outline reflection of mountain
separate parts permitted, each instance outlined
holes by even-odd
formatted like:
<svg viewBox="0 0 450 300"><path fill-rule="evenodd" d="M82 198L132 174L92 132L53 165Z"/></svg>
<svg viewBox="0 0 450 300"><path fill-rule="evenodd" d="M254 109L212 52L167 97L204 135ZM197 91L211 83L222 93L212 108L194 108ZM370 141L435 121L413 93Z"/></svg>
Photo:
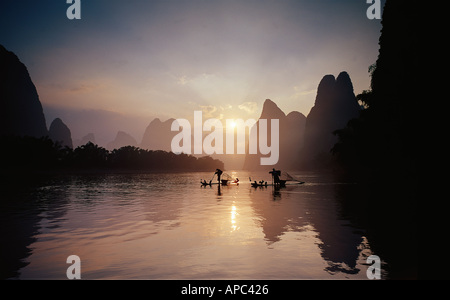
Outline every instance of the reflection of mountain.
<svg viewBox="0 0 450 300"><path fill-rule="evenodd" d="M167 225L172 228L180 225L179 220L184 198L183 193L171 189L171 187L179 184L180 177L168 176L161 176L158 174L146 174L139 177L139 183L149 191L142 200L142 210L145 215L146 219L152 222L156 225ZM168 190L171 191L172 197L168 197L163 201L159 201L158 194L154 192L159 190L166 194ZM133 184L136 184L136 178L133 178ZM168 221L171 224L167 224Z"/></svg>
<svg viewBox="0 0 450 300"><path fill-rule="evenodd" d="M306 212L301 201L293 201L290 194L282 194L280 190L276 190L271 193L270 188L267 189L263 188L252 191L255 194L259 194L256 199L252 204L255 213L262 218L260 222L267 243L270 244L280 241L284 233L291 230L301 232L308 224L306 217ZM259 197L262 193L267 194L267 198L264 201L260 201ZM283 201L283 205L277 205L279 201Z"/></svg>
<svg viewBox="0 0 450 300"><path fill-rule="evenodd" d="M350 194L340 194L341 186L334 184L325 184L314 187L316 190L320 189L320 193L312 194L306 202L306 206L310 211L309 220L318 233L318 238L323 242L320 246L322 250L322 257L327 261L329 266L325 269L330 273L341 272L349 274L355 274L360 271L355 268L360 252L359 248L363 240L361 235L355 232L355 229L350 226L350 222L344 219L339 217L341 208L338 203L341 197L348 197ZM322 202L323 207L318 210L317 202Z"/></svg>
<svg viewBox="0 0 450 300"><path fill-rule="evenodd" d="M0 97L2 106L0 110L0 135L11 135L41 137L46 136L48 133L42 106L35 87L25 66L14 53L8 51L0 44Z"/></svg>
<svg viewBox="0 0 450 300"><path fill-rule="evenodd" d="M10 189L2 187L2 201L0 201L0 234L1 238L0 255L0 280L5 279L18 277L20 273L19 270L30 263L23 261L31 254L30 245L36 240L34 237L39 228L38 224L42 218L40 212L34 209L28 207L26 217L24 215L22 205L28 206L31 199L24 193L18 193L19 187L13 184ZM24 186L20 186L20 190L25 190Z"/></svg>
<svg viewBox="0 0 450 300"><path fill-rule="evenodd" d="M339 214L338 197L349 197L339 192L339 186L331 183L322 183L322 177L308 180L314 181L299 188L289 187L271 191L271 188L254 190L252 198L252 204L255 214L259 216L261 227L268 245L281 241L284 234L291 231L300 232L313 228L321 242L319 246L322 252L321 256L329 264L325 270L332 274L338 272L349 274L355 274L359 272L356 266L360 252L358 248L363 241L361 235L355 233L346 220L340 219Z"/></svg>
<svg viewBox="0 0 450 300"><path fill-rule="evenodd" d="M17 278L20 276L22 268L26 267L29 263L24 260L32 254L31 244L37 241L35 237L39 231L43 231L41 222L45 216L47 227L55 228L59 226L58 222L66 213L65 205L68 200L66 190L59 188L46 188L52 185L53 179L41 176L37 177L31 177L21 176L21 178L3 178L0 182L0 187L2 191L2 201L0 201L0 235L1 239L0 254L0 279Z"/></svg>

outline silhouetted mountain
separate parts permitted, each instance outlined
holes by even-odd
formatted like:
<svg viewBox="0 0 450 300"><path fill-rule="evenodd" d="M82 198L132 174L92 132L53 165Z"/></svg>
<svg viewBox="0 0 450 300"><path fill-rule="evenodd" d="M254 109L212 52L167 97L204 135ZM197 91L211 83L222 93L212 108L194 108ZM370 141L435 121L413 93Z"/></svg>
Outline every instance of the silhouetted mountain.
<svg viewBox="0 0 450 300"><path fill-rule="evenodd" d="M77 140L73 140L74 147L76 147L87 144L89 142L94 143L92 144L97 144L95 139L95 135L92 133L88 133L88 134L82 137L81 140L75 139Z"/></svg>
<svg viewBox="0 0 450 300"><path fill-rule="evenodd" d="M416 162L421 155L417 151L422 143L419 127L424 122L418 122L417 117L422 115L419 109L419 101L423 102L425 91L428 87L424 82L423 76L417 75L431 62L424 48L428 46L427 40L430 32L420 19L424 12L431 8L431 4L417 5L406 5L401 1L387 0L383 14L379 54L376 64L368 68L372 76L371 89L358 96L368 107L361 112L360 117L349 122L348 126L336 132L339 141L332 150L341 166L340 171L354 180L369 186L366 201L358 201L357 206L367 207L366 221L369 226L371 236L376 238L374 251L390 265L390 277L395 278L417 278L417 248L419 244L417 238L419 216L417 211L418 181ZM443 274L432 272L421 272L421 277L434 279ZM431 200L434 210L441 210L440 202ZM449 278L446 274L440 279Z"/></svg>
<svg viewBox="0 0 450 300"><path fill-rule="evenodd" d="M130 135L122 131L118 131L115 140L109 143L108 144L106 148L109 150L118 149L125 146L137 146L137 141Z"/></svg>
<svg viewBox="0 0 450 300"><path fill-rule="evenodd" d="M383 27L379 42L380 46L377 62L368 69L372 76L371 89L358 96L366 105L367 109L363 110L360 117L354 120L345 128L338 131L339 141L333 150L345 169L359 179L376 180L378 175L383 174L384 180L397 183L399 179L409 178L408 183L412 181L411 175L415 173L415 166L417 143L419 127L417 120L420 94L424 88L421 76L417 76L417 71L422 70L426 60L425 55L422 51L423 42L420 38L425 32L420 30L418 22L414 18L420 15L420 9L414 5L406 7L395 1L387 1L384 10L382 23ZM386 170L396 168L396 172L391 172L384 174ZM399 176L399 172L404 175Z"/></svg>
<svg viewBox="0 0 450 300"><path fill-rule="evenodd" d="M263 105L263 107L261 115L259 119L278 119L283 120L286 116L284 112L276 105L276 103L269 99L266 99Z"/></svg>
<svg viewBox="0 0 450 300"><path fill-rule="evenodd" d="M158 117L149 124L144 133L142 141L140 146L142 149L171 151L171 143L173 138L178 132L171 132L171 125L175 119L170 119L162 123Z"/></svg>
<svg viewBox="0 0 450 300"><path fill-rule="evenodd" d="M347 72L341 72L336 80L333 75L327 75L323 77L318 87L315 103L307 117L304 138L304 146L300 158L302 167L308 167L317 166L319 160L323 163L326 158L330 156L330 150L337 141L337 137L333 133L334 131L345 127L348 121L358 116L360 111L360 107L355 96L352 83Z"/></svg>
<svg viewBox="0 0 450 300"><path fill-rule="evenodd" d="M41 103L35 87L24 64L18 58L15 54L7 50L1 45L0 46L0 117L0 135L15 135L22 136L43 137L48 134L46 123Z"/></svg>
<svg viewBox="0 0 450 300"><path fill-rule="evenodd" d="M257 154L249 154L248 148L243 168L246 170L266 170L274 167L280 169L292 169L298 160L298 156L303 144L303 139L306 117L299 112L293 111L286 116L284 112L270 99L266 99L264 103L261 115L257 123L258 127L251 128L253 130L257 130L259 136L259 120L266 118L268 126L268 144L272 140L271 133L271 128L270 124L272 119L279 119L279 160L277 164L273 166L261 166L260 162L260 158L264 156L259 153Z"/></svg>
<svg viewBox="0 0 450 300"><path fill-rule="evenodd" d="M284 125L281 135L280 144L280 162L282 163L281 167L285 169L296 169L299 163L299 154L304 146L304 137L306 121L307 117L301 113L296 111L294 111L289 113L286 117L286 125ZM281 153L281 148L283 150Z"/></svg>
<svg viewBox="0 0 450 300"><path fill-rule="evenodd" d="M60 118L56 118L51 124L49 130L49 137L53 142L58 143L62 146L66 146L70 148L73 148L73 146L70 129L66 126Z"/></svg>

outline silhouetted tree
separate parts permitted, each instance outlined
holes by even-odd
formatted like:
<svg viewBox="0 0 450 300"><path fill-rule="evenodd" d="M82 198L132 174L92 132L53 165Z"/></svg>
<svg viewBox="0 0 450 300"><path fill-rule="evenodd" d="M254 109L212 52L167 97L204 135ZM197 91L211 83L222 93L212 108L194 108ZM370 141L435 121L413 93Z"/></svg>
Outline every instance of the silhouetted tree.
<svg viewBox="0 0 450 300"><path fill-rule="evenodd" d="M193 156L184 154L177 155L173 153L160 150L155 151L142 149L132 146L127 146L115 149L111 152L91 142L84 145L80 146L73 150L68 147L62 147L59 143L55 143L47 137L42 138L9 136L0 138L0 160L3 169L51 170L55 171L64 169L65 170L95 169L107 171L113 169L173 171L210 171L219 168L223 169L225 165L221 161L207 157L197 158Z"/></svg>
<svg viewBox="0 0 450 300"><path fill-rule="evenodd" d="M104 148L92 143L91 141L86 144L78 147L74 150L72 155L69 159L72 166L79 168L99 168L106 167L108 159L109 151Z"/></svg>
<svg viewBox="0 0 450 300"><path fill-rule="evenodd" d="M0 156L2 168L14 169L15 168L26 169L47 168L56 166L62 157L60 153L60 146L54 143L48 137L38 138L26 136L27 137L9 136L4 136L0 138Z"/></svg>
<svg viewBox="0 0 450 300"><path fill-rule="evenodd" d="M116 168L143 168L144 166L142 159L142 150L136 147L132 146L125 146L118 149L114 149L109 155L108 160L110 166Z"/></svg>

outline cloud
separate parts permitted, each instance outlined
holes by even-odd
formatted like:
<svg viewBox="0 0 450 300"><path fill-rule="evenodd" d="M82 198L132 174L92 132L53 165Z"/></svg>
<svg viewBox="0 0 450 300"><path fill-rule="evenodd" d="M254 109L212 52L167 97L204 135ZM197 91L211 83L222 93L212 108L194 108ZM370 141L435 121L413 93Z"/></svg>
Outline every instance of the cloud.
<svg viewBox="0 0 450 300"><path fill-rule="evenodd" d="M286 112L297 110L307 114L314 103L315 90L323 75L348 71L353 81L356 94L370 85L367 67L375 61L378 54L379 22L366 20L366 2L352 1L261 0L175 1L116 1L101 0L84 2L82 22L70 22L65 19L66 4L30 3L25 11L20 4L9 5L15 9L0 10L4 25L0 30L5 45L16 52L27 67L43 104L63 106L72 109L107 110L133 115L184 118L192 117L194 110L203 110L205 117L226 118L255 118L264 99L273 99Z"/></svg>
<svg viewBox="0 0 450 300"><path fill-rule="evenodd" d="M99 83L80 83L76 85L69 89L70 92L77 93L88 93L93 92L97 90L101 89L105 87L103 84Z"/></svg>
<svg viewBox="0 0 450 300"><path fill-rule="evenodd" d="M213 118L217 118L220 116L218 115L216 116L215 114L218 110L216 106L210 105L203 106L201 105L198 107L200 107L203 113L203 118L208 118L206 119Z"/></svg>
<svg viewBox="0 0 450 300"><path fill-rule="evenodd" d="M257 110L257 103L255 102L245 102L239 105L238 104L238 108L250 114L252 114L256 112Z"/></svg>
<svg viewBox="0 0 450 300"><path fill-rule="evenodd" d="M184 85L188 84L189 80L188 82L187 76L180 76L182 77L178 78L177 82L179 83L177 84Z"/></svg>

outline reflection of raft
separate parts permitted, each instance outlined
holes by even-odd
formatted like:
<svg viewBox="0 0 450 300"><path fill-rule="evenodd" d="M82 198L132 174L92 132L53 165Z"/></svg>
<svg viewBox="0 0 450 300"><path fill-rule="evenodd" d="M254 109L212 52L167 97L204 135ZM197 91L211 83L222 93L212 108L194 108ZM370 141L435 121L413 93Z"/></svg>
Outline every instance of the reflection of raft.
<svg viewBox="0 0 450 300"><path fill-rule="evenodd" d="M278 171L274 169L273 171L269 172L272 176L272 183L264 182L265 181L255 182L251 182L251 187L264 187L271 186L284 187L287 185L298 185L306 183L295 178L286 172L284 172ZM251 181L251 178L249 178L250 180Z"/></svg>
<svg viewBox="0 0 450 300"><path fill-rule="evenodd" d="M221 185L225 186L230 184L239 185L239 179L237 178L233 180L232 176L226 173L221 173L221 177L220 182ZM200 180L201 185L204 186L210 186L219 184L219 182L213 182L214 176L215 178L217 171L209 182L206 182L206 180Z"/></svg>
<svg viewBox="0 0 450 300"><path fill-rule="evenodd" d="M228 175L230 174L224 173L221 176L221 184L224 185L228 185L232 180L232 176Z"/></svg>
<svg viewBox="0 0 450 300"><path fill-rule="evenodd" d="M275 186L284 187L288 185L298 185L306 183L304 182L292 182L280 181L280 183L276 184L268 183L266 182L262 184L253 182L251 185L253 187L260 187Z"/></svg>
<svg viewBox="0 0 450 300"><path fill-rule="evenodd" d="M252 185L250 186L255 187L267 187L269 185L266 181L264 184L254 182L250 184Z"/></svg>
<svg viewBox="0 0 450 300"><path fill-rule="evenodd" d="M231 184L235 185L239 185L239 180L234 180L222 179L221 181L221 185L231 185Z"/></svg>
<svg viewBox="0 0 450 300"><path fill-rule="evenodd" d="M239 182L237 181L221 180L221 185L239 185ZM204 186L208 186L217 185L220 183L216 182L206 182L200 181L201 185Z"/></svg>

